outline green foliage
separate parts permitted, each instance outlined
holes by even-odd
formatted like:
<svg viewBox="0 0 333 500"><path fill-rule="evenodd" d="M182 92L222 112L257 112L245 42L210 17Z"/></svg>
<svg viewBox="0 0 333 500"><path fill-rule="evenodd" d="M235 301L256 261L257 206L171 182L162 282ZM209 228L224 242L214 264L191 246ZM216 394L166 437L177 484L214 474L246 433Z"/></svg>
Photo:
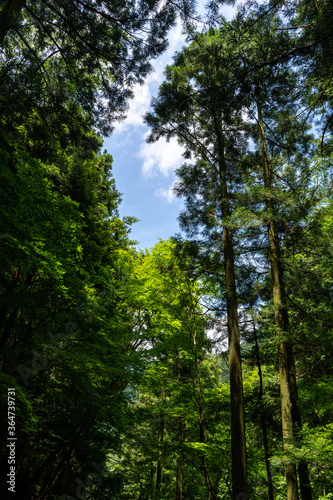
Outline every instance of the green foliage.
<svg viewBox="0 0 333 500"><path fill-rule="evenodd" d="M104 461L109 450L119 446L119 429L121 425L121 407L125 402L124 389L130 378L130 366L136 364L127 347L132 334L120 326L128 314L117 303L122 282L124 254L131 254L127 224L119 219L117 209L120 199L111 176L112 158L100 152L101 140L93 131L89 131L84 115L75 124L77 135L68 137L61 143L57 125L53 131L46 127L42 141L37 137L38 126L43 117L39 108L25 116L15 113L10 124L7 115L2 115L1 156L1 241L2 263L0 275L0 336L3 384L16 389L17 448L16 467L21 464L16 476L17 494L23 498L28 494L35 497L50 494L56 498L66 492L74 495L76 486L73 478L88 478L94 469L93 465ZM2 469L7 470L6 448L1 455ZM106 485L108 480L108 472L97 472ZM1 401L2 410L6 416L6 401ZM51 115L49 122L57 124L56 117ZM80 109L76 106L77 117Z"/></svg>
<svg viewBox="0 0 333 500"><path fill-rule="evenodd" d="M150 61L164 51L167 45L167 33L174 24L178 13L186 23L193 12L194 2L190 0L183 0L161 5L159 1L125 2L121 0L91 3L83 1L66 2L41 0L37 2L33 1L1 2L0 19L0 42L2 57L8 62L2 69L2 77L15 93L22 84L29 82L20 99L33 98L36 104L44 106L45 99L56 113L61 110L69 121L72 110L78 102L88 115L93 115L95 124L105 133L112 131L112 122L123 117L128 106L126 101L133 96L132 89L134 83L142 83L144 78L152 68ZM16 106L15 100L11 99L9 106ZM42 91L44 104L39 98Z"/></svg>
<svg viewBox="0 0 333 500"><path fill-rule="evenodd" d="M271 479L274 500L286 499L285 462L308 465L313 498L332 498L333 429L332 234L332 63L331 2L324 0L243 5L231 23L216 17L207 33L188 30L189 43L165 70L165 79L146 119L151 128L150 141L176 135L185 148L186 162L178 168L175 190L187 203L179 219L190 240L160 241L152 250L135 253L127 234L134 217L119 219L118 208L121 199L112 177L112 156L101 152L102 141L95 128L110 132L113 120L124 115L133 84L141 82L150 70L150 61L166 47L166 34L180 8L188 21L194 2L90 2L0 2L1 78L0 101L0 247L1 443L7 441L7 387L15 387L17 433L16 484L18 498L170 499L183 498L206 500L231 499L230 395L227 352L219 353L226 330L226 298L222 228L233 230L242 350L250 499L268 498ZM275 223L290 326L283 339L293 344L302 424L295 427L294 440L287 451L283 449L274 313L268 262L266 226ZM261 153L257 109L259 100L266 134L270 187L265 187L261 177ZM229 216L223 215L222 180L217 166L222 148L225 154ZM6 446L0 452L1 470L8 471ZM210 2L211 17L218 12L218 2ZM1 496L8 497L5 481L1 483ZM225 146L219 147L221 121ZM274 210L267 210L266 199L272 199Z"/></svg>

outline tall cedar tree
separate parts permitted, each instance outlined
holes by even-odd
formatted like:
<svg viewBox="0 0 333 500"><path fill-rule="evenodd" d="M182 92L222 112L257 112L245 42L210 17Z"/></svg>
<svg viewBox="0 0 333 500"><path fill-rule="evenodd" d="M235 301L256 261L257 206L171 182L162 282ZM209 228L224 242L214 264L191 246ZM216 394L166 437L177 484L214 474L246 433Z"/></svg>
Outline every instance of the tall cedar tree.
<svg viewBox="0 0 333 500"><path fill-rule="evenodd" d="M299 161L300 154L309 152L308 141L310 137L306 135L307 125L302 129L296 117L302 106L300 99L301 81L287 64L279 64L267 71L265 66L260 67L260 63L273 58L282 47L290 47L294 42L289 36L278 31L283 25L277 17L266 17L245 34L248 50L244 49L243 58L244 68L248 75L245 79L249 95L253 100L256 109L251 108L256 116L261 156L263 185L265 189L266 220L268 236L269 257L271 269L273 300L274 305L280 380L282 427L284 448L287 452L290 445L294 443L296 431L301 429L301 417L298 400L295 366L293 351L293 337L289 327L288 309L284 281L284 268L281 256L281 241L284 232L281 223L288 227L289 221L277 210L275 199L279 194L274 191L275 178L282 174L283 160L289 162L290 168L302 170L304 163ZM296 467L293 463L286 463L287 498L291 500L298 500L298 493ZM303 500L312 498L308 469L306 464L301 461L298 468L301 495ZM272 146L273 158L269 158L269 150L266 137L268 129ZM304 216L306 205L298 210ZM293 124L293 132L288 128ZM283 189L289 188L287 182ZM250 34L251 43L247 40ZM288 203L287 198L282 204ZM259 15L262 9L258 9ZM307 161L304 167L308 167Z"/></svg>
<svg viewBox="0 0 333 500"><path fill-rule="evenodd" d="M203 231L211 236L210 244L221 252L220 240L223 239L223 248L229 341L230 392L231 404L232 475L233 499L242 494L247 495L247 471L243 393L237 306L232 229L228 223L232 211L229 189L237 183L237 161L244 147L244 140L237 130L241 120L235 87L230 83L228 66L230 62L227 45L217 47L226 64L217 66L214 51L216 47L209 36L198 35L195 42L176 56L174 65L166 69L166 82L161 85L157 99L152 102L153 112L146 115L146 121L152 129L149 141L153 141L162 136L170 137L175 136L186 149L186 156L194 158L195 163L191 165L186 164L177 172L180 179L175 189L178 195L186 198L187 211L180 216L182 227L190 234L203 227ZM223 238L216 230L216 220L219 227L223 226ZM215 234L210 234L213 227Z"/></svg>

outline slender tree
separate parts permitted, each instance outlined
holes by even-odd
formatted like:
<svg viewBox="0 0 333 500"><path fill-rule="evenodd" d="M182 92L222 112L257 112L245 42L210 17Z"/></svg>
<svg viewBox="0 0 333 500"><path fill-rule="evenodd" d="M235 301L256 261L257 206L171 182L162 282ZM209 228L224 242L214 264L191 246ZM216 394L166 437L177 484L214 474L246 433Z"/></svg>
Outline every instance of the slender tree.
<svg viewBox="0 0 333 500"><path fill-rule="evenodd" d="M153 103L153 113L146 115L146 120L152 129L150 140L156 140L163 135L168 137L175 135L187 151L187 156L193 156L196 162L193 166L185 164L178 172L180 180L175 189L178 195L187 197L187 211L180 216L182 226L190 234L203 223L207 234L211 232L217 219L223 227L222 235L229 341L230 389L231 405L233 497L247 493L246 449L241 363L237 305L237 299L234 264L234 257L232 229L229 224L231 212L229 187L232 183L237 155L242 147L242 138L238 135L236 122L240 120L235 92L228 80L229 75L226 67L216 70L216 59L212 54L216 48L208 36L198 36L195 42L177 56L174 66L166 69L167 80L160 88L159 96ZM228 57L226 47L218 47L226 62ZM215 233L215 237L219 246L219 235Z"/></svg>

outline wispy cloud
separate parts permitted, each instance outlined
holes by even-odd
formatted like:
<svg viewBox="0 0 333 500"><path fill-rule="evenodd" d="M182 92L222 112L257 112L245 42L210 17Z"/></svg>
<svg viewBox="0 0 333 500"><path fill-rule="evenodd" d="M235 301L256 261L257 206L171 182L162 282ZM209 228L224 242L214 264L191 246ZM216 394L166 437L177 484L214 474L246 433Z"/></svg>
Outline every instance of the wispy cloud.
<svg viewBox="0 0 333 500"><path fill-rule="evenodd" d="M176 139L172 139L168 142L163 138L152 144L143 143L138 154L138 157L143 159L142 173L146 177L150 177L157 173L161 173L166 176L171 173L182 164L183 160L182 155L184 151L182 147L178 143ZM147 137L148 133L146 133L145 138Z"/></svg>
<svg viewBox="0 0 333 500"><path fill-rule="evenodd" d="M167 189L161 188L157 189L154 193L154 195L161 198L166 200L168 204L169 203L172 203L175 198L175 195L173 191L175 182L173 182L171 186Z"/></svg>

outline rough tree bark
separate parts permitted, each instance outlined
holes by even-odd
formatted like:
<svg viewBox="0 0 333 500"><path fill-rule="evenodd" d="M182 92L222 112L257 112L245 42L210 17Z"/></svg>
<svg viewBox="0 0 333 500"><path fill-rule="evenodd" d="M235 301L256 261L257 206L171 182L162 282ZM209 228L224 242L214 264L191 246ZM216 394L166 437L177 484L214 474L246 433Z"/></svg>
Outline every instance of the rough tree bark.
<svg viewBox="0 0 333 500"><path fill-rule="evenodd" d="M232 482L233 500L245 500L248 496L247 469L244 403L239 331L236 288L232 231L226 222L230 216L229 199L227 184L227 167L224 149L225 149L223 129L221 117L217 116L216 110L213 110L216 133L217 133L218 161L220 186L221 206L223 226L223 235L225 270L225 275L227 298L227 314L229 345L229 363L230 385L231 415L231 437L232 459Z"/></svg>
<svg viewBox="0 0 333 500"><path fill-rule="evenodd" d="M257 89L257 108L263 171L264 184L266 191L266 202L267 224L273 295L273 300L275 311L275 319L279 368L281 402L283 447L286 452L294 441L294 425L301 427L301 416L297 401L297 387L295 367L292 346L288 332L289 320L283 278L283 269L280 259L280 248L274 221L274 204L271 193L271 182L269 168L267 148L262 112L259 99L259 93ZM285 468L288 500L299 500L298 492L296 466L288 461ZM301 463L298 470L300 482L301 499L306 500L312 500L308 469L305 463Z"/></svg>

